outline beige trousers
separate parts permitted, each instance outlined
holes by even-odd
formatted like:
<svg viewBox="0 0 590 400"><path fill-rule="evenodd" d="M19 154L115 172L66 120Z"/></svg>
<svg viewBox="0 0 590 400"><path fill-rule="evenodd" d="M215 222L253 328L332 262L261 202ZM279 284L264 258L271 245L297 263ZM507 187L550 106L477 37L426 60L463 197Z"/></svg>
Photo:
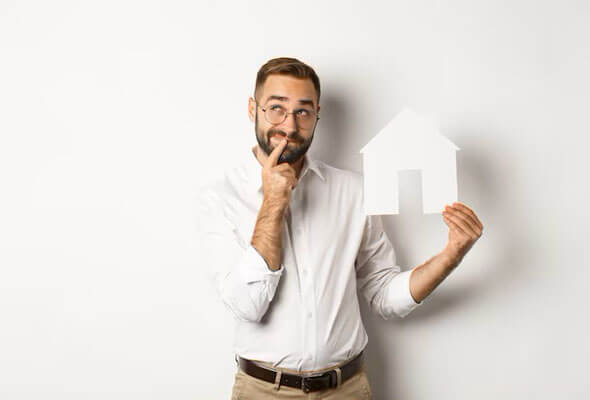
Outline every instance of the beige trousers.
<svg viewBox="0 0 590 400"><path fill-rule="evenodd" d="M365 368L365 363L363 359L362 365L358 372L354 375L350 377L338 387L325 389L308 393L306 393L301 389L283 385L279 386L275 384L251 376L245 373L237 365L237 370L235 374L231 400L299 399L314 400L372 400L372 392ZM332 368L327 368L311 371L314 372L323 372ZM283 372L296 373L296 371L285 369L279 369Z"/></svg>

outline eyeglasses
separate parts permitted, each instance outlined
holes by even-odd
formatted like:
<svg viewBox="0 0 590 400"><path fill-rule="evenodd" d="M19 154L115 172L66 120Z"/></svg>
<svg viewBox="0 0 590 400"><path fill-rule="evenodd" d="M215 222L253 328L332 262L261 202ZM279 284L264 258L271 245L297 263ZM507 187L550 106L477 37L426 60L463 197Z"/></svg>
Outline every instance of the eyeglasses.
<svg viewBox="0 0 590 400"><path fill-rule="evenodd" d="M288 114L294 114L294 116L298 126L303 129L311 128L316 121L321 118L312 110L307 108L300 108L292 112L288 112L285 108L277 104L272 105L269 107L265 108L255 103L264 112L266 121L274 125L280 124L286 119Z"/></svg>

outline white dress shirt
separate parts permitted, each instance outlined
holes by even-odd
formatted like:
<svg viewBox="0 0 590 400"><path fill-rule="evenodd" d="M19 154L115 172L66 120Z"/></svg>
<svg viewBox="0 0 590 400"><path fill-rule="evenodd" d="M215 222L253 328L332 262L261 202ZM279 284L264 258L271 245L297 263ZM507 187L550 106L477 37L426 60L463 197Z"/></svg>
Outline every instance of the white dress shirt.
<svg viewBox="0 0 590 400"><path fill-rule="evenodd" d="M292 192L289 207L283 220L281 265L278 271L271 270L262 256L250 243L263 197L261 171L262 167L251 150L247 150L244 159L237 165L227 170L223 179L206 185L201 190L198 203L198 224L203 265L220 298L235 317L234 352L241 357L266 362L275 367L305 371L325 368L352 358L365 348L368 339L360 314L357 290L363 295L372 311L388 320L395 314L403 318L419 305L411 295L409 287L410 276L413 270L403 271L396 264L394 250L383 228L380 216L365 216L363 205L363 178L360 173L336 168L306 155L298 183Z"/></svg>

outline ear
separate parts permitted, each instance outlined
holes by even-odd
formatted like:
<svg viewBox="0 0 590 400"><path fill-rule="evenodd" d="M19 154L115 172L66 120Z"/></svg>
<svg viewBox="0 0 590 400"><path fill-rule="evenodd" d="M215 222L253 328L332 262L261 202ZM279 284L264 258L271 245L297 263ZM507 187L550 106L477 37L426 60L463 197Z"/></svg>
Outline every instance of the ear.
<svg viewBox="0 0 590 400"><path fill-rule="evenodd" d="M253 122L255 121L256 104L254 98L252 97L251 96L248 100L248 113L250 121Z"/></svg>

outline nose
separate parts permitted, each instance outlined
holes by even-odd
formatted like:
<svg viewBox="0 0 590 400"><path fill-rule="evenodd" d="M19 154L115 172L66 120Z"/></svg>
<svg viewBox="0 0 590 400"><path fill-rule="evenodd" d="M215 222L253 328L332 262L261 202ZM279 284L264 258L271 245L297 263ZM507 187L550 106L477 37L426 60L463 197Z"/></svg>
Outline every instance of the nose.
<svg viewBox="0 0 590 400"><path fill-rule="evenodd" d="M297 129L297 122L295 118L295 114L291 113L289 113L281 125L289 129L285 129L285 131L290 132L295 132Z"/></svg>

